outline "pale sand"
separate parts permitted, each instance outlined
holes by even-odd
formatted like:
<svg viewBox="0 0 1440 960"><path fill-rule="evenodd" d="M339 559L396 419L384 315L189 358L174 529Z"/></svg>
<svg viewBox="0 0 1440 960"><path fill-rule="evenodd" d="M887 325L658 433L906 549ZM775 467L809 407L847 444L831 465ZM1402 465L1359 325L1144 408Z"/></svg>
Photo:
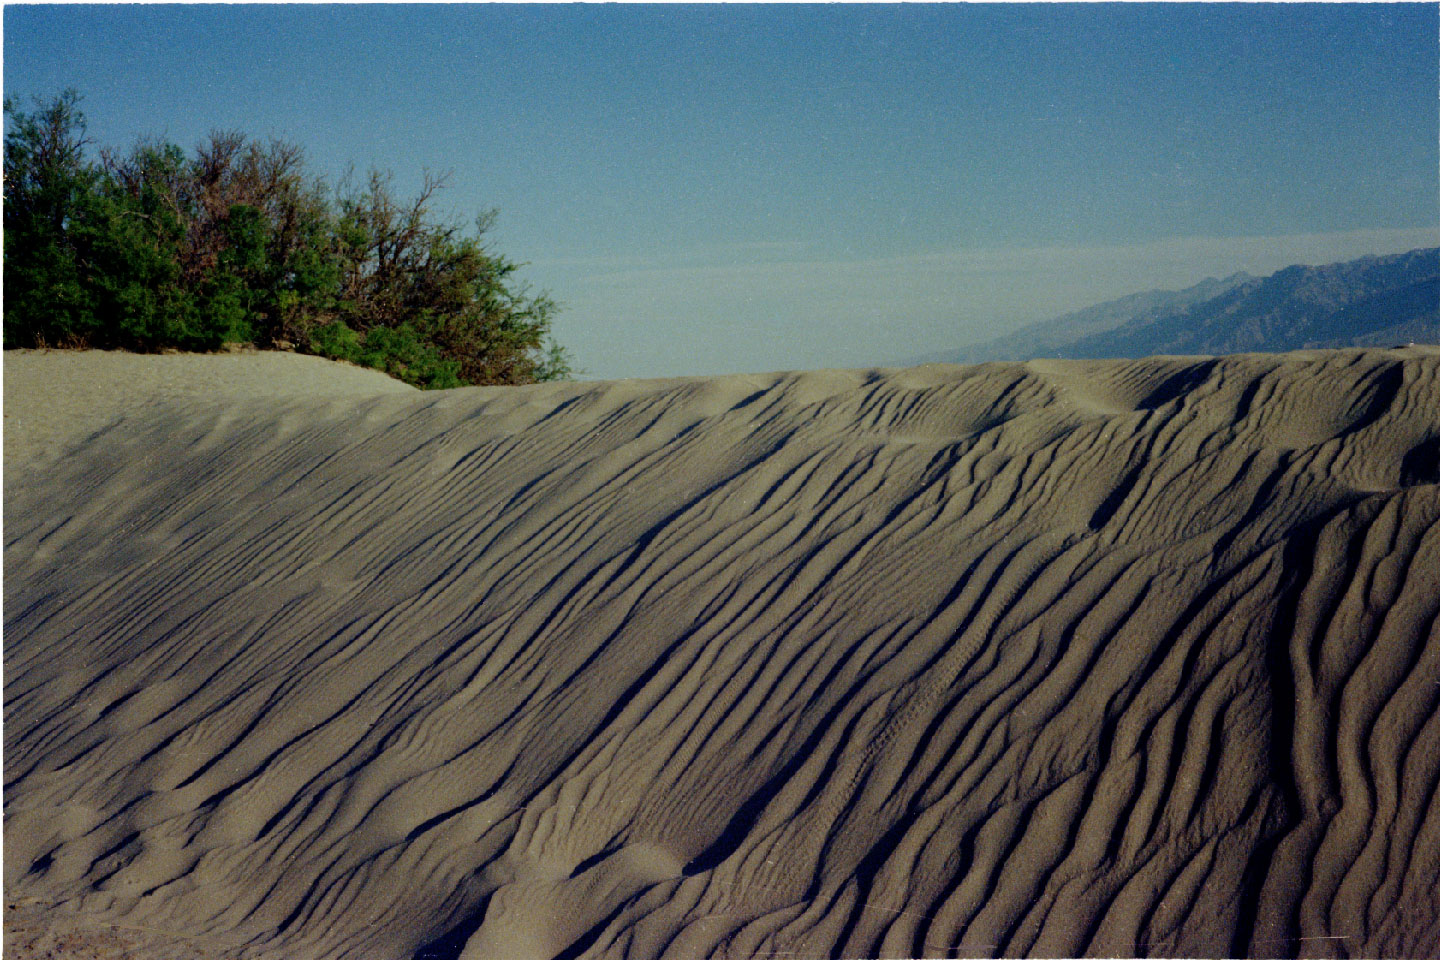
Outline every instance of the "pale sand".
<svg viewBox="0 0 1440 960"><path fill-rule="evenodd" d="M5 355L5 876L8 957L418 958L1183 955L1440 956L1440 348L1220 358L950 367L414 392L369 373L306 358Z"/></svg>
<svg viewBox="0 0 1440 960"><path fill-rule="evenodd" d="M310 356L273 352L249 352L215 355L142 355L116 352L15 350L4 353L4 452L7 469L14 458L31 467L54 459L67 446L166 402L184 401L190 404L232 404L245 400L360 397L386 393L417 394L415 389L381 373Z"/></svg>

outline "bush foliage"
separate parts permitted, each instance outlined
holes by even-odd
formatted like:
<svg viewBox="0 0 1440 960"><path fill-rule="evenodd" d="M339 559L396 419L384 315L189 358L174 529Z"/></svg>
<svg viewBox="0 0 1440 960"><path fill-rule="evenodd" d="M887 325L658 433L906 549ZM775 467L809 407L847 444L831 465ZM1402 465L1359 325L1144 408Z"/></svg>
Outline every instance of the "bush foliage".
<svg viewBox="0 0 1440 960"><path fill-rule="evenodd" d="M373 173L359 185L348 181L333 189L305 173L300 148L281 141L255 142L238 133L214 133L190 154L170 143L143 142L123 156L104 150L91 161L78 96L72 90L27 112L5 100L4 183L4 347L81 347L151 351L167 348L207 351L228 343L297 350L373 367L420 387L523 383L567 377L571 372L565 351L548 338L554 302L515 283L516 265L483 243L495 212L482 213L469 229L435 219L430 208L444 180L427 174L418 198L397 199L389 174Z"/></svg>

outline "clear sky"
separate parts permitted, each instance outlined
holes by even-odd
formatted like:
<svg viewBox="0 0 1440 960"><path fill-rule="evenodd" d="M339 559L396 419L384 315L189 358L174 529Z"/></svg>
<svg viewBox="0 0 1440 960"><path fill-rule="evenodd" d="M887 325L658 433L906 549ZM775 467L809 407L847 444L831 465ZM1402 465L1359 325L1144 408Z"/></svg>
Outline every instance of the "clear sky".
<svg viewBox="0 0 1440 960"><path fill-rule="evenodd" d="M334 179L349 165L392 169L407 193L426 169L453 172L442 205L459 217L498 206L494 248L529 265L520 274L563 304L554 331L591 377L627 377L881 364L989 338L1025 323L1137 290L1181 286L1242 269L1257 272L1440 244L1437 4L998 4L994 5L404 5L4 6L4 92L23 98L78 88L95 141L124 149L145 134L191 146L214 128L300 143L313 171Z"/></svg>

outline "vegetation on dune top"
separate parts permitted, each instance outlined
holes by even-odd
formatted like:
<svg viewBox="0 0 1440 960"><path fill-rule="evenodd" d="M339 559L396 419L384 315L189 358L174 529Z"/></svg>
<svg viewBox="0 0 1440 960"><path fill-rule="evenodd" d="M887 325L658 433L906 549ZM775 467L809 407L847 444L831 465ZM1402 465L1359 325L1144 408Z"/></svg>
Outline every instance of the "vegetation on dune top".
<svg viewBox="0 0 1440 960"><path fill-rule="evenodd" d="M483 241L496 213L483 212L469 228L435 219L430 208L445 180L428 174L417 198L398 199L389 174L378 172L333 188L305 173L301 148L282 141L257 142L235 132L214 133L190 154L172 143L142 142L124 156L105 149L91 161L78 94L69 91L26 112L8 98L4 105L4 346L209 351L230 343L305 352L373 367L424 389L562 379L572 373L566 352L548 336L555 304L546 294L533 295L513 277L519 265L492 251Z"/></svg>

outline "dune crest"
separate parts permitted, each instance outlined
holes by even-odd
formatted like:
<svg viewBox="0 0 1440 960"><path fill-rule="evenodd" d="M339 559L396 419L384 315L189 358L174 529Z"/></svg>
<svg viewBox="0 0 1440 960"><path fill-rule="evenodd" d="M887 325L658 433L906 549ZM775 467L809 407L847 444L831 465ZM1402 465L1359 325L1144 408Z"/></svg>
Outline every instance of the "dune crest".
<svg viewBox="0 0 1440 960"><path fill-rule="evenodd" d="M205 956L276 958L1047 956L1440 956L1440 349L1009 364L414 392L358 389L314 399L268 393L143 405L92 430L8 440L5 485L5 884L7 900L40 904L52 915L188 937ZM6 423L39 415L7 384Z"/></svg>

